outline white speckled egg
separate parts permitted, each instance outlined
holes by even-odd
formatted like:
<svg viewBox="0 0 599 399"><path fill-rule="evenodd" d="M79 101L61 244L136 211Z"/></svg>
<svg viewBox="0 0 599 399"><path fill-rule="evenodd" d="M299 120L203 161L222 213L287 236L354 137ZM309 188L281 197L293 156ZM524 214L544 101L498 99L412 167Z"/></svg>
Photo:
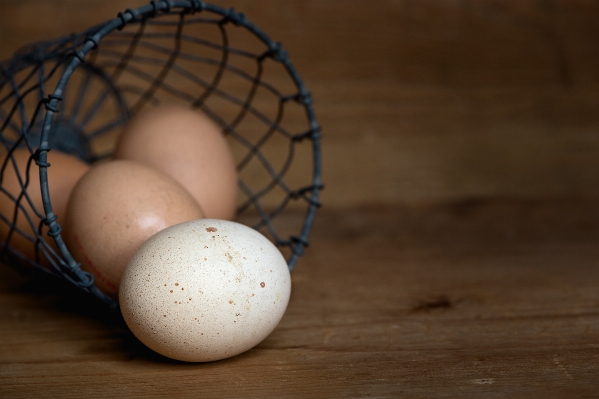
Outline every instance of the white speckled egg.
<svg viewBox="0 0 599 399"><path fill-rule="evenodd" d="M120 283L119 300L122 314L128 326L140 341L162 355L181 361L200 362L219 360L239 354L252 348L266 338L275 328L283 316L289 301L291 282L288 266L280 251L263 235L250 227L231 221L211 219L200 219L179 224L165 229L152 236L141 245L129 261Z"/></svg>

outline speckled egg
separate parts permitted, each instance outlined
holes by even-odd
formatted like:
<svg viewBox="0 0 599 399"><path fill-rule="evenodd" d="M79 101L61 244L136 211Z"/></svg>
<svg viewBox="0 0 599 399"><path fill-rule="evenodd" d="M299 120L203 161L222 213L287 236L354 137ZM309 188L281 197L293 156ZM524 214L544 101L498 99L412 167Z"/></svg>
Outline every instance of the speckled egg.
<svg viewBox="0 0 599 399"><path fill-rule="evenodd" d="M162 230L145 241L133 255L122 277L119 294L120 308L126 323L139 340L158 353L177 360L192 362L214 361L234 356L250 349L266 338L275 328L283 316L288 304L291 290L291 279L286 261L278 249L264 235L249 227L232 221L203 219L182 223Z"/></svg>

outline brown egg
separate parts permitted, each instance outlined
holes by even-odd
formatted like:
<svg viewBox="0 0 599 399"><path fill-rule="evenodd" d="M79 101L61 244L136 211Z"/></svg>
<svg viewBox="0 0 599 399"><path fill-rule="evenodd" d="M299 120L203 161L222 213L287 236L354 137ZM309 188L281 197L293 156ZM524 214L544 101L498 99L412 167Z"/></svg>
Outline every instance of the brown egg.
<svg viewBox="0 0 599 399"><path fill-rule="evenodd" d="M164 173L149 166L134 161L122 160L112 160L93 167L80 180L73 190L69 202L64 235L66 244L76 260L82 264L82 268L94 274L97 287L107 294L116 298L122 274L130 258L137 248L148 238L162 229L183 222L203 218L202 209L193 198L181 185Z"/></svg>
<svg viewBox="0 0 599 399"><path fill-rule="evenodd" d="M68 198L77 181L89 170L90 166L77 158L73 156L55 151L49 151L46 159L51 165L48 169L48 185L53 213L57 216L57 222L62 225L65 220ZM23 197L20 203L22 207L18 212L16 225L25 235L21 234L16 231L11 235L9 245L31 260L35 260L35 242L31 240L35 235L41 220L35 213L27 199ZM34 207L40 215L45 215L42 201L38 166L32 161L29 174L29 182L26 192L29 196ZM12 197L16 198L23 192L17 176L13 162L9 159L2 177L2 189L7 191ZM24 182L27 177L26 172L27 164L31 154L27 148L21 148L14 151L12 155L20 175ZM3 191L0 195L0 214L12 221L14 214L15 202ZM10 230L9 225L0 220L0 241L6 241ZM42 236L45 242L51 245L54 251L58 251L53 238L47 235L48 227L44 226L42 230ZM49 265L48 260L44 256L40 260L42 264ZM26 217L26 213L31 219L31 224Z"/></svg>
<svg viewBox="0 0 599 399"><path fill-rule="evenodd" d="M149 164L170 175L184 186L202 207L207 218L225 219L232 220L235 216L237 193L237 174L234 158L226 140L218 126L208 117L198 110L170 105L164 105L143 111L132 119L118 142L114 155L114 159L130 159Z"/></svg>

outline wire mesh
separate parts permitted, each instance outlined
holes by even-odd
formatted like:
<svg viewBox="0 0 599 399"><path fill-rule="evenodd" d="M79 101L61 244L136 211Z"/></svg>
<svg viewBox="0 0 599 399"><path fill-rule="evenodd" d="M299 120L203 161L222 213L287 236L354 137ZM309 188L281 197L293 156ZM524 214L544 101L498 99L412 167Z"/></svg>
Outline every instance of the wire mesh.
<svg viewBox="0 0 599 399"><path fill-rule="evenodd" d="M115 303L94 286L94 276L80 269L80 263L72 257L61 236L60 215L55 214L56 195L51 198L49 150L71 155L91 164L110 158L117 138L128 120L142 110L160 104L179 104L202 110L221 127L236 158L240 191L237 212L238 220L261 231L282 250L292 270L308 243L308 236L318 207L321 178L320 129L315 118L311 97L282 47L245 18L243 14L199 1L153 1L148 5L119 13L116 18L80 33L26 46L0 65L0 253L4 262L21 266L26 265L66 279L115 308Z"/></svg>

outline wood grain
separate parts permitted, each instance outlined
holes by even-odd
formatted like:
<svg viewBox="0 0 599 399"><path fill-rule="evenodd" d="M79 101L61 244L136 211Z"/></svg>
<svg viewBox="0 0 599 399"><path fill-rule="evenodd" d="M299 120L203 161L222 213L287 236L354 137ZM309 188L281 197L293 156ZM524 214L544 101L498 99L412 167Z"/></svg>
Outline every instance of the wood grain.
<svg viewBox="0 0 599 399"><path fill-rule="evenodd" d="M269 0L265 1L222 0L215 3L241 11L276 40L281 41L315 99L316 114L323 129L324 179L327 186L322 199L332 206L348 207L375 203L432 203L469 197L492 198L498 196L526 199L561 198L597 198L599 194L599 141L596 134L599 118L596 108L599 98L599 56L595 50L599 39L599 8L595 2L582 0L512 1L439 1L382 0L374 6L358 0L342 2L306 0L302 1ZM3 0L0 4L0 58L7 58L16 48L29 42L76 32L112 17L125 8L146 4L142 1L115 1L34 0L22 1Z"/></svg>
<svg viewBox="0 0 599 399"><path fill-rule="evenodd" d="M7 268L0 269L0 395L4 398L57 397L265 397L457 397L596 397L598 385L599 327L599 205L595 202L519 202L500 201L423 207L384 207L356 209L351 212L324 210L319 216L311 247L294 272L292 298L286 315L274 333L254 349L232 359L206 364L184 364L159 357L135 340L117 315L110 315L60 284L49 286L42 280L20 277Z"/></svg>

